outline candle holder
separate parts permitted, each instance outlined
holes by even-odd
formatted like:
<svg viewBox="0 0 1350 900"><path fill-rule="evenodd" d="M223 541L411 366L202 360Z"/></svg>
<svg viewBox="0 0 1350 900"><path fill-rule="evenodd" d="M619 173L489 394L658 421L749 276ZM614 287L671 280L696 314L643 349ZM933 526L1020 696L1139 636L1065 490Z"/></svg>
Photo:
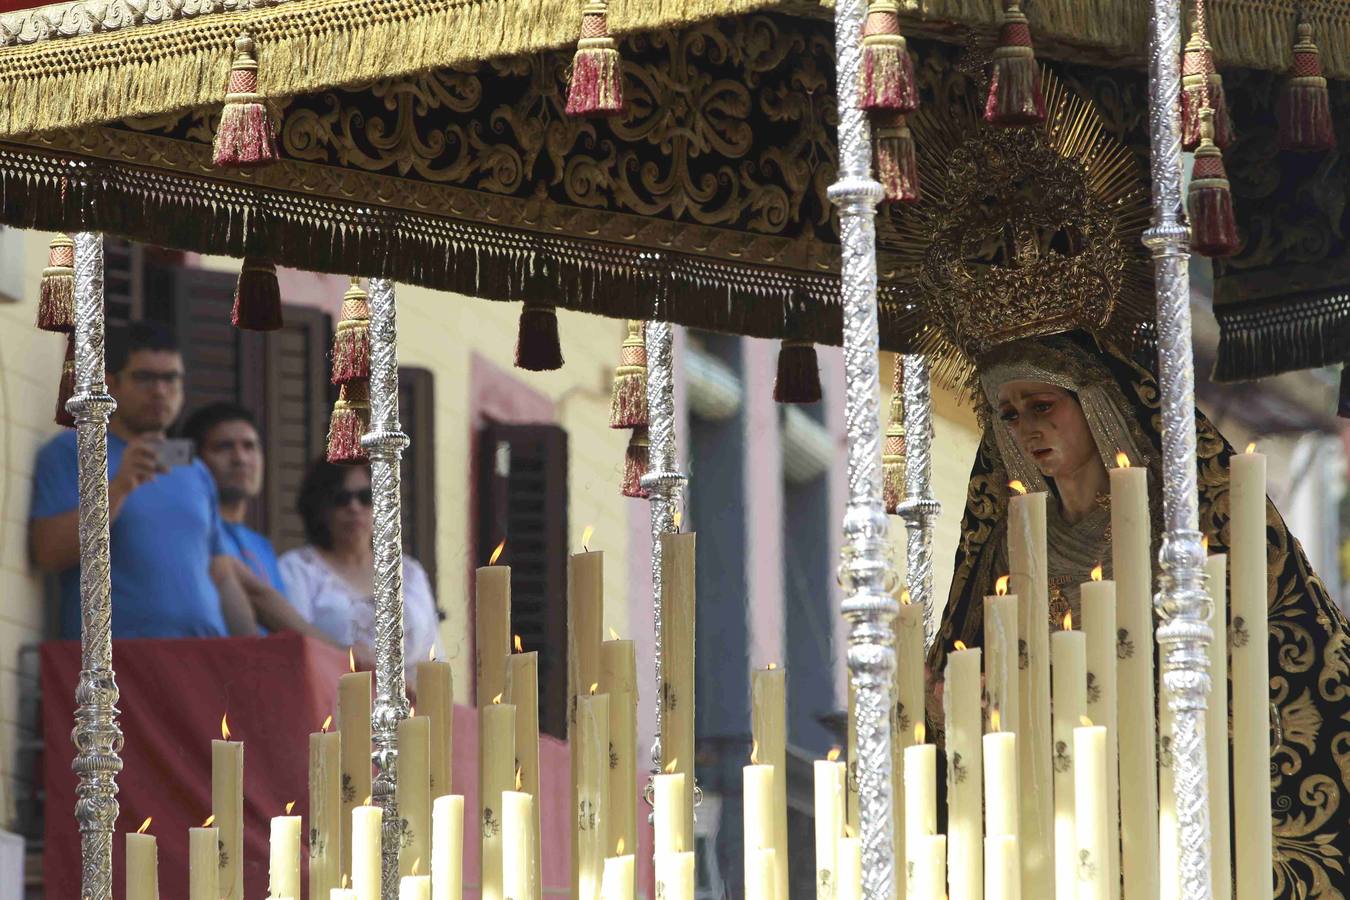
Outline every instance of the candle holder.
<svg viewBox="0 0 1350 900"><path fill-rule="evenodd" d="M931 646L936 632L932 579L932 528L941 507L931 492L931 452L933 433L930 366L926 355L905 355L903 362L904 421L906 443L905 468L906 497L897 510L906 524L906 584L912 602L920 603L923 610L925 651Z"/></svg>
<svg viewBox="0 0 1350 900"><path fill-rule="evenodd" d="M397 724L408 715L404 661L403 592L400 467L402 452L410 443L399 422L396 312L394 282L384 278L372 278L369 285L370 385L371 431L362 437L362 445L370 458L374 525L373 539L374 567L376 683L372 717L373 759L377 773L372 785L374 802L383 809L382 838L382 898L396 900L399 889L399 851L403 828L396 801L398 747Z"/></svg>
<svg viewBox="0 0 1350 900"><path fill-rule="evenodd" d="M839 210L841 241L841 282L846 390L845 409L848 444L848 501L843 525L845 537L839 576L845 595L841 610L850 623L848 662L855 693L864 889L869 900L891 897L894 880L891 711L895 665L892 624L899 607L891 593L893 574L888 558L887 517L882 499L880 402L875 210L883 187L872 177L870 130L860 103L861 41L865 0L839 0L835 7L839 165L839 180L829 188L829 197Z"/></svg>
<svg viewBox="0 0 1350 900"><path fill-rule="evenodd" d="M82 900L112 900L112 832L119 812L116 777L122 768L123 737L116 720L119 694L112 667L111 594L107 438L108 421L117 404L104 385L104 255L102 234L83 231L75 235L75 362L76 392L67 406L76 421L78 469L82 666L79 678L73 740L77 750L74 767L78 776L76 814L81 835Z"/></svg>
<svg viewBox="0 0 1350 900"><path fill-rule="evenodd" d="M1156 637L1164 658L1164 679L1174 717L1172 748L1180 848L1181 896L1187 900L1208 900L1212 895L1205 718L1209 685L1207 645L1213 637L1207 621L1210 605L1203 572L1204 554L1199 533L1194 392L1188 268L1188 229L1181 219L1182 191L1180 96L1181 7L1175 0L1152 0L1149 61L1150 120L1153 221L1143 238L1153 257L1157 311L1159 382L1162 412L1163 492L1166 529L1160 557L1162 571L1155 606L1161 618Z"/></svg>

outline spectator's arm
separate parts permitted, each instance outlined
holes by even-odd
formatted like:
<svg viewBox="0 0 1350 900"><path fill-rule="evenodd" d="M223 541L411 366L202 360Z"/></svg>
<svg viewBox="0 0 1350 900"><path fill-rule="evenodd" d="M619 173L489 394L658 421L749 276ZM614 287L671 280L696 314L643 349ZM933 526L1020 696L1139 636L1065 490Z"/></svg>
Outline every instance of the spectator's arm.
<svg viewBox="0 0 1350 900"><path fill-rule="evenodd" d="M31 519L29 533L31 558L39 569L49 572L59 572L76 566L79 562L79 510L71 511L48 517Z"/></svg>
<svg viewBox="0 0 1350 900"><path fill-rule="evenodd" d="M324 634L304 619L285 597L261 579L243 563L234 557L216 557L227 561L232 565L236 577L257 621L272 631L292 631L333 644Z"/></svg>
<svg viewBox="0 0 1350 900"><path fill-rule="evenodd" d="M258 624L251 604L238 577L235 558L227 556L214 556L210 565L210 573L219 593L221 609L230 636L256 636L258 632Z"/></svg>

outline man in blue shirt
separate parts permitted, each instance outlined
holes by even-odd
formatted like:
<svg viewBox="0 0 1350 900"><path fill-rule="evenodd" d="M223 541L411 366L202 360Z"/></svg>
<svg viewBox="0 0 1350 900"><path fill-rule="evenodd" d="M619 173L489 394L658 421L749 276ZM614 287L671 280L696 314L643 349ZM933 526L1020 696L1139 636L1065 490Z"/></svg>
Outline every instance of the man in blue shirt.
<svg viewBox="0 0 1350 900"><path fill-rule="evenodd" d="M155 323L136 323L108 334L107 387L117 403L108 432L110 547L113 637L118 638L149 637L203 637L257 634L259 617L276 629L306 624L282 601L285 611L266 604L255 606L240 584L237 561L226 552L215 484L201 461L169 467L161 463L160 448L183 403L183 361L172 332ZM77 452L75 431L64 431L41 448L36 462L30 520L30 553L38 568L61 575L61 636L70 640L80 636Z"/></svg>
<svg viewBox="0 0 1350 900"><path fill-rule="evenodd" d="M244 524L249 504L261 493L264 465L264 454L255 419L247 409L236 404L221 402L202 407L189 417L183 429L184 436L192 441L199 457L211 473L218 490L218 502L225 540L225 551L238 559L263 583L284 596L285 590L273 546L268 538Z"/></svg>

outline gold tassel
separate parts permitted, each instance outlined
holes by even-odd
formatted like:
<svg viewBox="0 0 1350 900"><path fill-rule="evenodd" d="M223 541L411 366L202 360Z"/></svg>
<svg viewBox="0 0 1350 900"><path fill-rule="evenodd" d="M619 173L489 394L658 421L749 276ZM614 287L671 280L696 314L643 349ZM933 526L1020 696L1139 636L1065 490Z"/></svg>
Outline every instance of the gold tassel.
<svg viewBox="0 0 1350 900"><path fill-rule="evenodd" d="M227 84L225 101L213 146L213 165L219 167L250 168L269 164L279 159L275 141L276 128L265 100L258 93L258 66L253 38L244 32L236 39L234 57Z"/></svg>
<svg viewBox="0 0 1350 900"><path fill-rule="evenodd" d="M369 326L369 314L368 295L361 287L357 278L353 277L349 288L343 298L339 322L334 336L331 379L334 384L344 384L352 381L368 379L370 369Z"/></svg>
<svg viewBox="0 0 1350 900"><path fill-rule="evenodd" d="M647 427L649 418L646 380L647 364L643 323L638 320L627 320L628 333L621 346L620 363L615 372L612 390L610 428L624 428Z"/></svg>
<svg viewBox="0 0 1350 900"><path fill-rule="evenodd" d="M345 464L365 462L368 458L360 439L369 429L369 385L364 379L343 383L332 413L327 442L327 458L330 463Z"/></svg>
<svg viewBox="0 0 1350 900"><path fill-rule="evenodd" d="M48 266L42 272L40 284L40 295L36 325L41 330L66 333L74 331L74 243L67 234L59 234L50 242Z"/></svg>

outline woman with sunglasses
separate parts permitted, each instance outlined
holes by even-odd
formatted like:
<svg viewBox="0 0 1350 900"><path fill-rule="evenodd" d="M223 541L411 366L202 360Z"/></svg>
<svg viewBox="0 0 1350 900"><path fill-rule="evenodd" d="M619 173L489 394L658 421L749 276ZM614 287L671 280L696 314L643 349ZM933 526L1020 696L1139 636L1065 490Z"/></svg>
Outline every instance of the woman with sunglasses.
<svg viewBox="0 0 1350 900"><path fill-rule="evenodd" d="M297 505L307 539L306 546L285 553L278 562L288 596L301 615L334 642L353 648L358 667L372 670L374 662L375 606L373 592L373 521L371 479L368 465L339 466L320 458L311 465L301 484ZM405 659L409 672L416 661L426 659L436 639L438 618L431 587L425 571L415 559L403 556Z"/></svg>

